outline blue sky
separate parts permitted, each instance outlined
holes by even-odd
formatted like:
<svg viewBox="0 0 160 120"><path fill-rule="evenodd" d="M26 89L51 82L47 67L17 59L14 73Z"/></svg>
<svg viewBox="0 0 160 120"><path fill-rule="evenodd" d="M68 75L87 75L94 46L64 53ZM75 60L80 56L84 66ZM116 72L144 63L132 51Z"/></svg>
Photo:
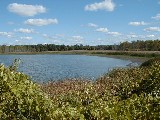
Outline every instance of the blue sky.
<svg viewBox="0 0 160 120"><path fill-rule="evenodd" d="M0 45L7 44L5 45L10 45L39 44L59 44L72 45L76 44L91 45L99 45L118 44L124 41L143 40L160 39L160 0L1 0L0 7Z"/></svg>

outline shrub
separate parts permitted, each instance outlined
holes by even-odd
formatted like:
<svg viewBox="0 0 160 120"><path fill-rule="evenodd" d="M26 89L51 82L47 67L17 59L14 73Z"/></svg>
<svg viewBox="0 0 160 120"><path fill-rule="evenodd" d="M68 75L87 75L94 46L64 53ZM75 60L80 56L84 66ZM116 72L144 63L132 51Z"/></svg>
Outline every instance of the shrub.
<svg viewBox="0 0 160 120"><path fill-rule="evenodd" d="M38 85L29 80L29 77L19 72L17 72L9 68L5 68L4 65L0 65L0 119L2 120L21 119L34 119L38 120L43 119L50 119L51 115L52 107L51 109L52 104L51 100L49 100L48 96L42 92Z"/></svg>
<svg viewBox="0 0 160 120"><path fill-rule="evenodd" d="M151 66L156 62L160 62L160 58L158 57L159 58L154 58L150 59L147 61L143 63L142 63L140 67L147 67Z"/></svg>
<svg viewBox="0 0 160 120"><path fill-rule="evenodd" d="M30 81L28 76L21 73L15 71L15 67L4 68L4 65L0 65L0 119L4 120L9 119L20 119L25 120L29 119L44 120L103 120L133 120L156 120L160 119L160 60L155 62L149 63L149 67L143 66L139 67L115 69L97 80L96 82L89 81L75 80L68 80L56 82L52 82L47 84L42 84L40 89L39 85ZM43 94L42 90L45 92ZM50 96L50 98L47 97Z"/></svg>

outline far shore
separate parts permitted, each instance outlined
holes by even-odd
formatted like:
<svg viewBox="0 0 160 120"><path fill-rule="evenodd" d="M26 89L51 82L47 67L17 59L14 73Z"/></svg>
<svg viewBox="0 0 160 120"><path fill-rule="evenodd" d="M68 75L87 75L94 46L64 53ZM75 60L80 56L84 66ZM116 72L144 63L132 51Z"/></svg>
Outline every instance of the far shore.
<svg viewBox="0 0 160 120"><path fill-rule="evenodd" d="M100 56L113 58L129 60L133 62L139 62L141 63L151 58L156 57L160 57L160 51L123 51L107 50L72 50L70 51L51 51L35 52L14 52L4 53L0 53L0 55L31 55L48 54L55 54L72 55L83 55Z"/></svg>

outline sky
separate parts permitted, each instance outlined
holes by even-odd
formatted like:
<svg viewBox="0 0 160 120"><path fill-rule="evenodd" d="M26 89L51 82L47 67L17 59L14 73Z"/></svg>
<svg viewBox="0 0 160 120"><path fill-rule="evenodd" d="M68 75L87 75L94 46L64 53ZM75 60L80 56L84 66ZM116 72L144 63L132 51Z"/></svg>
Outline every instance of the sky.
<svg viewBox="0 0 160 120"><path fill-rule="evenodd" d="M128 41L130 42L136 40L151 40L160 39L160 0L0 0L0 45L21 45L44 44L56 44L73 45L77 44L90 45L107 45L118 44L121 42Z"/></svg>

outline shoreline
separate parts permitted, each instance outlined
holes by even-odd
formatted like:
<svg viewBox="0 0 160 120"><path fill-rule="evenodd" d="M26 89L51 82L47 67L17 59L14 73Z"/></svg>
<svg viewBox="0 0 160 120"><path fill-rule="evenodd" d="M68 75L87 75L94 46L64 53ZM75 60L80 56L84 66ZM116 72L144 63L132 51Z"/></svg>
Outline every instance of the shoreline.
<svg viewBox="0 0 160 120"><path fill-rule="evenodd" d="M125 60L129 60L133 63L136 63L134 62L140 63L145 62L145 61L155 57L159 57L160 55L160 51L121 51L105 50L72 50L70 51L52 51L36 52L13 52L7 53L3 54L5 53L0 53L0 55L41 55L50 54L69 55L82 55L97 56L113 58Z"/></svg>

